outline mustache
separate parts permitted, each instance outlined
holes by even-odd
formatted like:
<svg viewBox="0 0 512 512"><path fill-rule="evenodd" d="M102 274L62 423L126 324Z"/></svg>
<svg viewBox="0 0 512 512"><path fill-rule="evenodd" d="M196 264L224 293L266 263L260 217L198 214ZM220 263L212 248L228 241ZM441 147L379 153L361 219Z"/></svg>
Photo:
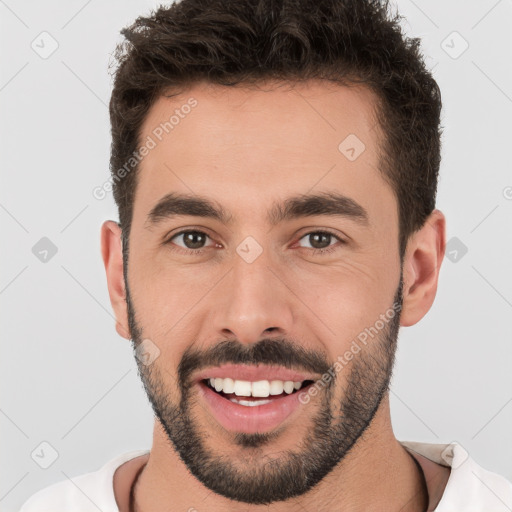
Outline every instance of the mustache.
<svg viewBox="0 0 512 512"><path fill-rule="evenodd" d="M317 351L310 350L284 339L265 339L250 345L244 345L236 341L224 341L205 350L201 350L190 348L185 351L178 367L178 377L182 386L186 387L192 373L205 368L224 364L271 365L321 374L326 373L331 366L324 354Z"/></svg>

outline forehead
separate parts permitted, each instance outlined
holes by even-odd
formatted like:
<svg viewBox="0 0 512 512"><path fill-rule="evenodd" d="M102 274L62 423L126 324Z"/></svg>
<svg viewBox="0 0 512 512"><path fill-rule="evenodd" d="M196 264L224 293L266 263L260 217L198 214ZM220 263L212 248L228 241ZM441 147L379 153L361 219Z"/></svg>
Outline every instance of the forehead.
<svg viewBox="0 0 512 512"><path fill-rule="evenodd" d="M283 83L263 85L259 88L217 86L201 82L173 97L161 96L151 108L142 126L139 141L143 144L153 140L152 148L139 164L139 175L134 208L134 219L139 215L145 215L163 195L174 191L209 196L223 204L228 211L235 210L243 201L246 211L266 208L264 201L274 202L276 198L298 193L335 190L349 194L363 204L373 193L373 200L368 209L394 209L389 200L394 195L378 171L379 129L374 113L376 102L374 94L365 87L347 87L320 81L298 84Z"/></svg>

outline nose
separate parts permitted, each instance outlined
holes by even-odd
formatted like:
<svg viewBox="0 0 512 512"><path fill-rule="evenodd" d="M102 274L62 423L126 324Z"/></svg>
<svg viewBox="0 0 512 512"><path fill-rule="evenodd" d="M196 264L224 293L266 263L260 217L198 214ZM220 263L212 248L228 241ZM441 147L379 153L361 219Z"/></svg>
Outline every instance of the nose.
<svg viewBox="0 0 512 512"><path fill-rule="evenodd" d="M269 260L262 255L256 260L249 264L241 258L235 258L233 267L216 292L213 321L216 336L234 338L244 345L254 343L269 335L276 336L286 336L291 332L294 320L293 313L293 296L281 278L277 277L278 270L269 266Z"/></svg>

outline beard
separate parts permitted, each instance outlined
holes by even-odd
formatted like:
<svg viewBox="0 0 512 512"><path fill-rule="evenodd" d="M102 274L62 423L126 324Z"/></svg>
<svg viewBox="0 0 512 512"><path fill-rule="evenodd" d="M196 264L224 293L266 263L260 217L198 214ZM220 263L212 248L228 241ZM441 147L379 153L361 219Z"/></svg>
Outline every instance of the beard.
<svg viewBox="0 0 512 512"><path fill-rule="evenodd" d="M312 422L312 426L296 448L288 450L272 449L272 456L264 454L264 448L287 433L280 428L268 433L236 433L232 442L246 452L239 459L209 447L205 441L213 438L217 430L206 425L202 427L194 416L194 406L199 407L192 392L191 374L199 369L226 363L276 365L324 374L334 365L322 353L307 350L285 339L266 338L252 345L243 345L234 341L224 341L206 350L200 351L189 349L185 352L173 377L177 382L180 393L179 401L172 401L157 361L147 366L136 358L139 374L154 412L179 456L190 472L208 489L229 499L250 504L268 504L302 495L310 490L336 467L346 456L371 423L382 400L388 392L394 364L403 298L403 281L401 268L400 283L395 294L393 305L394 315L371 341L357 353L343 371L349 370L343 395L336 399L335 395L337 374L320 390L315 401L314 414L308 415L306 421ZM125 285L129 324L134 350L143 342L143 330L136 320L136 314L125 277ZM301 407L314 407L312 402Z"/></svg>

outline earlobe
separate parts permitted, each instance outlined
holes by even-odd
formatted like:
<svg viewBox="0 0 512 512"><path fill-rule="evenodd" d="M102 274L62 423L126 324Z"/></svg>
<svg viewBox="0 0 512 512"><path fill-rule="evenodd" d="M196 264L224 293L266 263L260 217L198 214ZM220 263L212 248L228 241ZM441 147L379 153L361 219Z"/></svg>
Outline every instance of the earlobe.
<svg viewBox="0 0 512 512"><path fill-rule="evenodd" d="M446 221L442 211L434 210L420 229L411 236L408 242L404 262L404 275L403 304L400 325L405 326L413 325L423 318L431 307L435 298L440 269L444 256L446 243L445 238Z"/></svg>
<svg viewBox="0 0 512 512"><path fill-rule="evenodd" d="M106 273L107 283L110 299L116 318L116 330L120 336L127 339L131 338L129 333L125 286L123 268L122 243L121 237L122 233L120 226L115 221L105 221L102 226L101 231L101 251Z"/></svg>
<svg viewBox="0 0 512 512"><path fill-rule="evenodd" d="M118 334L122 337L126 339L131 339L130 333L128 331L120 322L116 321L116 330Z"/></svg>

